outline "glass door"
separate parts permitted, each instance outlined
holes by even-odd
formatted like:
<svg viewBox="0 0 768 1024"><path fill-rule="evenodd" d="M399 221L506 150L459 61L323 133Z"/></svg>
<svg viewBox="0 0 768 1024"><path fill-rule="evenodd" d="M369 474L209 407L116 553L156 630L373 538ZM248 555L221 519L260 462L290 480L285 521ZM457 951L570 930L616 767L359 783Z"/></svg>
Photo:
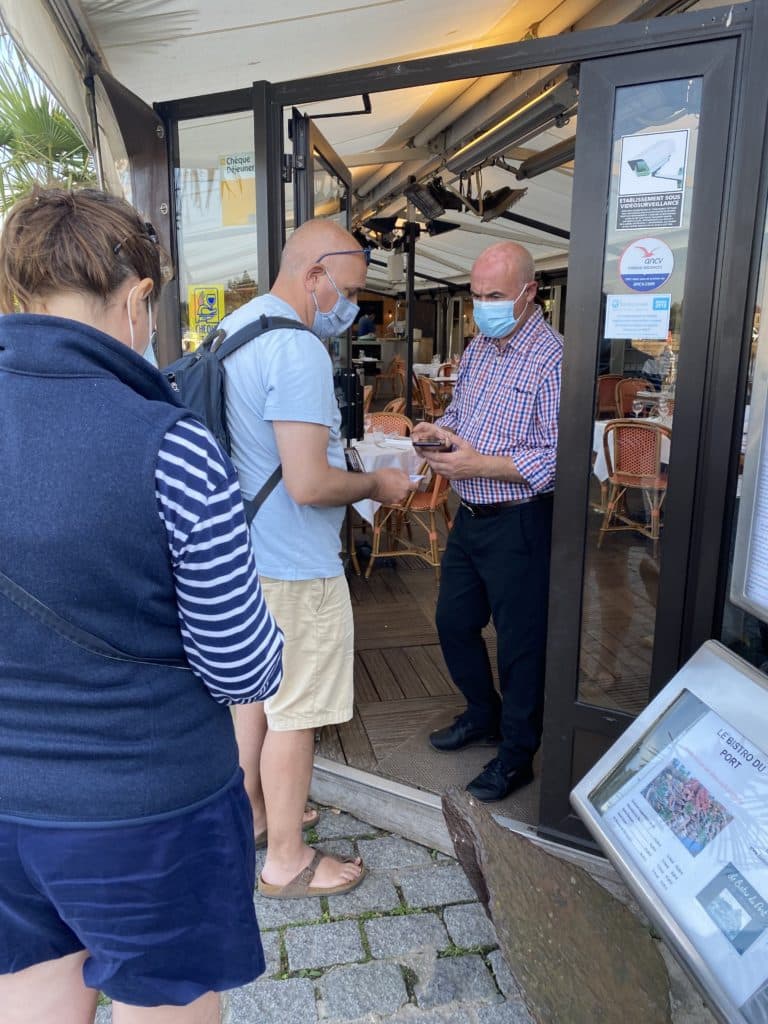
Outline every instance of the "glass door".
<svg viewBox="0 0 768 1024"><path fill-rule="evenodd" d="M543 831L578 839L585 834L569 809L568 792L688 656L684 638L690 541L696 515L697 464L707 377L719 341L711 336L718 237L725 217L725 188L736 44L727 40L624 57L582 62L565 335L566 339L555 511L541 821Z"/></svg>
<svg viewBox="0 0 768 1024"><path fill-rule="evenodd" d="M287 231L314 217L335 220L348 229L351 223L351 175L349 170L319 130L310 117L294 109L290 121L290 131L293 147L294 184L293 189L293 211L286 210L286 223Z"/></svg>
<svg viewBox="0 0 768 1024"><path fill-rule="evenodd" d="M287 237L299 225L312 218L332 219L348 230L351 226L351 173L311 118L294 108L289 122L289 132L293 145L293 187L291 196L286 193L285 233ZM352 365L351 336L349 330L345 336L329 340L329 349L335 368Z"/></svg>

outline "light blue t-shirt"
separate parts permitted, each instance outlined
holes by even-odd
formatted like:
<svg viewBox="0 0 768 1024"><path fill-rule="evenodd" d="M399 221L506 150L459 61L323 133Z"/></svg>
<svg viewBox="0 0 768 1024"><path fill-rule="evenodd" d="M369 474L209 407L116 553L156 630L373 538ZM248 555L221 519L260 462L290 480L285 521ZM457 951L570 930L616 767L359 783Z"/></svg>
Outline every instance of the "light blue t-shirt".
<svg viewBox="0 0 768 1024"><path fill-rule="evenodd" d="M346 469L341 433L341 417L334 390L332 361L323 343L310 331L282 329L268 332L246 344L225 360L226 412L232 443L232 458L237 468L244 498L252 499L280 462L272 421L298 421L323 425L330 430L327 455L330 466ZM298 505L289 497L282 479L263 503L250 526L258 573L285 581L333 577L341 574L340 534L345 508ZM229 335L263 315L300 319L287 303L267 293L253 299L222 320L221 326Z"/></svg>

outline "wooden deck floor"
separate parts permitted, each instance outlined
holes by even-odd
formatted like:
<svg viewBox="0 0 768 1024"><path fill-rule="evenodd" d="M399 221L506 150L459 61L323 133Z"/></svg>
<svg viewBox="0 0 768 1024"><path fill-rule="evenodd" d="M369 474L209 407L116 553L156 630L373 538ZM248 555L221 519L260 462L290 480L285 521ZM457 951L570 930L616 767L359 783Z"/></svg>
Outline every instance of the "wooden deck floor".
<svg viewBox="0 0 768 1024"><path fill-rule="evenodd" d="M439 794L449 785L465 785L493 754L492 750L475 748L452 755L436 754L428 744L428 732L450 721L465 705L451 682L433 623L437 590L434 571L414 558L378 562L369 581L350 573L349 582L355 618L355 715L349 723L323 729L318 737L318 755ZM656 564L650 558L650 542L634 533L609 535L599 553L595 541L600 517L590 516L579 682L581 701L638 713L647 700L655 609ZM539 802L536 783L497 808L521 820L535 822ZM496 642L492 625L485 632L495 672Z"/></svg>

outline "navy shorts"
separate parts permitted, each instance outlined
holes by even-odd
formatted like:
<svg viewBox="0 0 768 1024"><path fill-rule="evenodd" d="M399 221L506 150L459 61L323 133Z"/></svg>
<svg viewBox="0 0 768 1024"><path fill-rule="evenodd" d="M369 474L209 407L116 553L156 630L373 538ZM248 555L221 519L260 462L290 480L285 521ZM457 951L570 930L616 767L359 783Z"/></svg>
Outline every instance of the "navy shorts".
<svg viewBox="0 0 768 1024"><path fill-rule="evenodd" d="M136 1006L185 1005L209 991L220 991L247 984L263 972L265 964L253 901L255 858L251 811L239 768L231 781L212 798L181 812L134 823L79 827L0 821L0 974L18 971L38 963L87 949L90 954L83 967L84 983L121 1002Z"/></svg>

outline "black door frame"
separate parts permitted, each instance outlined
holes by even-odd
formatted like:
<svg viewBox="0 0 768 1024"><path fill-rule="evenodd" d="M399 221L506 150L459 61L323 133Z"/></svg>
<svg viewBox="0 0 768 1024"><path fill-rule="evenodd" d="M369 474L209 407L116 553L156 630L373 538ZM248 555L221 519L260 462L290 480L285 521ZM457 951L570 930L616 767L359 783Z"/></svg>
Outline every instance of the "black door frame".
<svg viewBox="0 0 768 1024"><path fill-rule="evenodd" d="M762 181L768 78L763 72L768 31L768 0L753 2L547 38L279 83L256 82L252 88L157 104L173 138L177 121L253 108L256 151L256 184L260 290L266 290L276 275L282 243L284 168L283 112L286 108L350 96L593 59L615 57L712 40L736 40L738 55L734 107L728 109L731 147L725 183L739 182L738 190L727 187L714 267L715 294L709 338L727 331L733 346L710 346L711 357L706 369L703 416L696 433L700 440L692 498L697 509L690 541L686 571L678 590L686 595L682 634L669 661L679 660L712 633L722 589L723 520L727 517L727 482L733 471L736 405L748 340L749 301L755 292L765 195ZM570 765L570 751L556 762L547 761L542 788L542 831L568 842L579 841L564 822L562 794L551 795L548 777ZM548 745L567 745L556 703L563 698L553 674L564 659L556 653L549 679L555 688L547 700ZM563 589L555 579L549 649L569 652L571 682L574 671L572 633L557 625ZM568 451L572 430L563 432L558 486L572 459ZM625 722L601 720L603 735L619 735ZM555 523L561 527L570 511L556 500ZM577 560L578 590L580 595L582 562ZM567 706L573 710L573 688ZM575 301L569 293L568 313ZM560 421L570 413L565 406ZM571 274L578 268L571 260Z"/></svg>
<svg viewBox="0 0 768 1024"><path fill-rule="evenodd" d="M282 246L283 186L290 173L284 162L283 109L365 93L373 94L392 90L582 61L592 58L626 54L709 39L749 36L755 18L763 22L768 0L753 0L702 12L681 14L640 22L623 22L618 25L449 54L275 83L260 81L246 88L155 103L155 108L166 123L168 136L173 136L179 121L253 110L256 163L257 240L260 290L266 290L277 273ZM178 151L169 150L169 169L172 179L178 164ZM177 216L175 187L171 187L172 213Z"/></svg>
<svg viewBox="0 0 768 1024"><path fill-rule="evenodd" d="M696 498L699 475L713 470L701 468L690 454L700 452L706 382L710 374L714 293L719 254L718 237L723 206L738 40L730 39L678 47L671 62L667 50L582 63L580 108L583 112L578 134L571 239L588 241L589 260L571 260L566 323L569 338L579 343L565 346L560 421L569 423L560 448L555 507L546 716L540 828L545 832L585 839L587 834L569 808L569 791L584 769L585 757L593 763L633 719L628 713L583 704L578 696L584 566L586 557L593 414L583 397L593 395L603 312L602 295L603 260L592 256L604 247L613 145L614 90L671 78L702 77L702 103L687 261L669 491L666 504L650 695L657 693L692 652L682 636L688 600L689 547L697 532Z"/></svg>
<svg viewBox="0 0 768 1024"><path fill-rule="evenodd" d="M345 185L347 193L346 218L348 228L351 222L350 198L352 191L351 176L350 171L311 118L294 109L291 115L291 129L293 149L294 201L294 227L315 216L314 171L314 158L316 154L334 175Z"/></svg>

